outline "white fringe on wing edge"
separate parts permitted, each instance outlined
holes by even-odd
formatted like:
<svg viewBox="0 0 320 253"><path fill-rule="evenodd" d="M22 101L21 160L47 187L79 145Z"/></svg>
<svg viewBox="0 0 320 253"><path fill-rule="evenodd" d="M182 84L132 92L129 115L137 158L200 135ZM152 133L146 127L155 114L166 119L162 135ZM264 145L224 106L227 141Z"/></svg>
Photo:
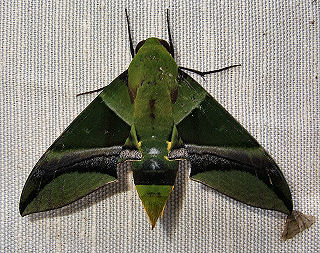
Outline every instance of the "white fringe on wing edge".
<svg viewBox="0 0 320 253"><path fill-rule="evenodd" d="M310 227L315 221L315 217L311 215L306 215L298 211L294 210L287 218L285 225L284 230L282 234L282 238L283 240L287 240L292 238L297 234Z"/></svg>

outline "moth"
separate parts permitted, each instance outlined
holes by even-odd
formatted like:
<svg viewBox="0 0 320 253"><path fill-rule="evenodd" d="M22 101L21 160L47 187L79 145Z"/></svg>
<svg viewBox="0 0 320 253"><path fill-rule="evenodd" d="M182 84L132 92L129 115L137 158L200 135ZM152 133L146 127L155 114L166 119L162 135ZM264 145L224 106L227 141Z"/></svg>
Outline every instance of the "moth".
<svg viewBox="0 0 320 253"><path fill-rule="evenodd" d="M126 11L131 54L133 58L128 69L121 74L110 84L104 88L102 92L70 125L38 161L28 178L22 192L19 209L22 216L37 212L60 208L81 198L108 183L117 180L117 167L120 162L130 161L135 187L153 228L165 206L174 185L178 169L179 160L189 160L191 167L190 178L216 190L234 199L255 207L275 210L289 215L283 236L284 239L290 238L300 231L310 226L314 222L314 218L293 210L293 205L289 187L281 171L267 152L205 89L183 70L189 70L201 75L209 74L230 68L234 66L215 71L203 72L177 66L174 57L174 53L169 24L169 16L167 12L169 43L164 40L156 38L149 38L139 43L134 51L130 30L129 19Z"/></svg>

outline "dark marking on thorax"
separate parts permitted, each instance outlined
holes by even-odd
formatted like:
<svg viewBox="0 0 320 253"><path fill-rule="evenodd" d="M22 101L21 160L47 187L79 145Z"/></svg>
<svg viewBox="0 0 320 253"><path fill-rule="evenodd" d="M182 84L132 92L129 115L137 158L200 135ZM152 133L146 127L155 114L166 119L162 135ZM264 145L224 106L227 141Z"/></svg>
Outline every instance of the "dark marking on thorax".
<svg viewBox="0 0 320 253"><path fill-rule="evenodd" d="M154 100L156 99L150 99L149 102L150 107L151 111L154 111L154 106L156 101Z"/></svg>
<svg viewBox="0 0 320 253"><path fill-rule="evenodd" d="M156 100L155 99L151 99L149 100L150 112L151 110L150 117L153 119L155 119L155 113L154 115L155 108L155 104Z"/></svg>
<svg viewBox="0 0 320 253"><path fill-rule="evenodd" d="M172 89L170 94L171 98L171 102L174 104L176 101L178 97L178 87L174 88L173 91Z"/></svg>
<svg viewBox="0 0 320 253"><path fill-rule="evenodd" d="M133 104L135 100L137 94L137 90L132 90L130 87L128 88L130 100L131 104Z"/></svg>

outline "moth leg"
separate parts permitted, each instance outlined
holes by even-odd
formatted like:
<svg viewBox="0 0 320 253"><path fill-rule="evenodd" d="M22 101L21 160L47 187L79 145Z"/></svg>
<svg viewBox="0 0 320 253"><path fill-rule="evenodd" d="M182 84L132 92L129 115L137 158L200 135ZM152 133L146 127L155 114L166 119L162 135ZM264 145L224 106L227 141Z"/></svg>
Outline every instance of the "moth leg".
<svg viewBox="0 0 320 253"><path fill-rule="evenodd" d="M90 94L101 91L107 87L105 85L104 87L94 90L81 93L76 95L76 96L87 95L85 94Z"/></svg>
<svg viewBox="0 0 320 253"><path fill-rule="evenodd" d="M185 70L190 71L199 75L203 77L204 76L208 74L210 74L224 71L225 70L235 67L241 66L241 64L238 64L229 66L219 69L210 71L206 71L204 72L188 68L184 67L179 67L180 70Z"/></svg>

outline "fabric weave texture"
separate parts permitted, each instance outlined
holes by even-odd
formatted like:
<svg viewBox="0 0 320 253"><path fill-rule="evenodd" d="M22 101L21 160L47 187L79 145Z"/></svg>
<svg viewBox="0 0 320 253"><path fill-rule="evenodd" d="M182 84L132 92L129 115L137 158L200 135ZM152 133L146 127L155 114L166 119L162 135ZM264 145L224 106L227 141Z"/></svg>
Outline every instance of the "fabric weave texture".
<svg viewBox="0 0 320 253"><path fill-rule="evenodd" d="M0 252L316 252L320 247L319 209L320 205L320 31L320 2L311 0L297 1L158 1L23 1L13 0L0 2L0 193ZM171 28L178 65L203 71L216 69L237 63L243 66L201 78L193 75L258 141L270 154L280 167L288 182L293 196L294 209L316 216L317 220L313 226L289 241L281 242L281 235L286 216L281 213L250 207L229 198L207 187L188 179L189 171L188 164L182 162L176 184L165 210L153 231L135 189L127 163L119 167L120 181L109 185L62 209L21 217L18 210L19 198L25 182L34 165L45 151L80 112L92 101L97 94L75 97L78 93L93 90L107 85L128 67L131 59L124 8L128 9L134 43L153 36L167 40L166 8L170 10Z"/></svg>

